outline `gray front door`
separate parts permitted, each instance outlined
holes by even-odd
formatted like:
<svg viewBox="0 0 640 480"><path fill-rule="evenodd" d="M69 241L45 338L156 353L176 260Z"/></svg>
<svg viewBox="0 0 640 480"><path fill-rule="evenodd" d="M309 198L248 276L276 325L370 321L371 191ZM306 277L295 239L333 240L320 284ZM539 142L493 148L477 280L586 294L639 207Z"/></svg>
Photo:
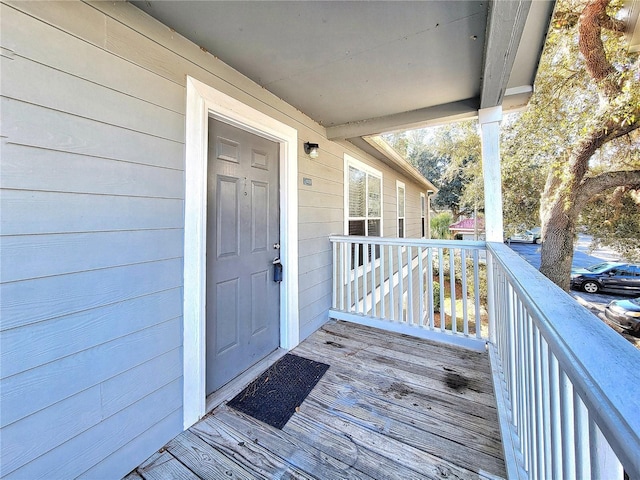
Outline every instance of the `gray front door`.
<svg viewBox="0 0 640 480"><path fill-rule="evenodd" d="M206 321L206 388L207 394L215 391L279 347L279 284L273 279L274 259L279 257L279 206L278 189L279 144L214 119L210 117L208 136L207 275Z"/></svg>

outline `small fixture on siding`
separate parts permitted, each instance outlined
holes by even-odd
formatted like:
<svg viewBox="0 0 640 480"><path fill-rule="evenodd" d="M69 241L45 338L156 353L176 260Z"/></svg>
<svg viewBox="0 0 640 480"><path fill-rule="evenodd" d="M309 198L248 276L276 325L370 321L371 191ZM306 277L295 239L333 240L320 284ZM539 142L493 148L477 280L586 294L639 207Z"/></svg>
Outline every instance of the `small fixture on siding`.
<svg viewBox="0 0 640 480"><path fill-rule="evenodd" d="M318 154L319 145L316 143L305 142L304 145L304 150L307 155L311 156L309 157L314 159L318 157L319 153Z"/></svg>

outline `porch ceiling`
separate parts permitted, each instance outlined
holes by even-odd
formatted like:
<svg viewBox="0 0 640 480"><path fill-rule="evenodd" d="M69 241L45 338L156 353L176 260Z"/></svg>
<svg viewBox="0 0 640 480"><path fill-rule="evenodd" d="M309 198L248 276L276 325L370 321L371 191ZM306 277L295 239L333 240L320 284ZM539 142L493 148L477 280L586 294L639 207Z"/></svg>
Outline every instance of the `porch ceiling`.
<svg viewBox="0 0 640 480"><path fill-rule="evenodd" d="M137 6L326 127L330 139L351 139L475 116L478 109L502 104L505 109L522 106L529 98L553 6L552 0L534 2L522 1L347 1L144 1L132 2Z"/></svg>

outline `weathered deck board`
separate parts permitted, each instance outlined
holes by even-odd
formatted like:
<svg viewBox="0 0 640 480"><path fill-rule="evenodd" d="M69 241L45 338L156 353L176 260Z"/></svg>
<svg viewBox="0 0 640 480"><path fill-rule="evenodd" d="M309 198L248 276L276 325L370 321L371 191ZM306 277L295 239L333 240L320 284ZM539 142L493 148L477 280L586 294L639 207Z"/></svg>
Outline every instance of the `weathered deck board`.
<svg viewBox="0 0 640 480"><path fill-rule="evenodd" d="M349 392L353 397L363 398L372 405L383 405L387 408L392 409L406 410L413 418L422 418L426 416L425 421L432 423L431 429L438 422L442 422L446 429L453 423L462 427L462 432L468 431L478 433L499 443L501 439L496 413L491 407L475 405L463 398L463 402L449 394L423 388L409 387L393 378L381 378L363 371L355 372L348 366L338 365L336 361L327 373L327 379L331 379L334 388L344 392ZM326 385L319 385L319 389Z"/></svg>
<svg viewBox="0 0 640 480"><path fill-rule="evenodd" d="M259 444L273 452L285 461L320 478L332 478L355 479L372 478L353 471L352 466L352 460L346 463L339 460L334 456L324 451L323 445L340 443L331 438L320 438L323 432L319 432L314 428L309 428L303 423L290 420L284 430L266 429L263 423L244 414L224 406L216 411L215 415L207 417L204 421L209 422L214 420L222 422L227 426L241 432L247 437L247 441ZM315 438L313 442L307 442L301 441L301 430L306 435L311 435Z"/></svg>
<svg viewBox="0 0 640 480"><path fill-rule="evenodd" d="M487 355L342 322L330 322L295 349L293 353L330 364L330 368L282 430L276 429L223 405L174 440L134 472L146 479L179 478L259 478L348 479L496 478L505 476L502 448ZM455 374L462 384L451 383L451 374Z"/></svg>
<svg viewBox="0 0 640 480"><path fill-rule="evenodd" d="M454 429L452 430L450 424L444 420L425 415L415 409L410 409L372 396L368 396L360 390L324 382L314 390L311 398L320 405L324 405L343 416L352 416L362 422L371 423L374 428L400 439L410 437L414 435L422 442L427 441L429 437L433 437L434 442L458 443L464 452L473 455L469 450L477 450L498 457L502 457L502 448L492 439L485 440L484 432ZM392 430L394 423L404 431L397 436Z"/></svg>
<svg viewBox="0 0 640 480"><path fill-rule="evenodd" d="M419 358L428 358L436 362L445 363L449 366L457 366L468 367L469 362L475 362L475 371L491 374L490 362L485 361L486 357L484 353L469 350L459 347L439 343L429 340L418 341L413 337L401 334L394 335L393 342L389 342L385 335L380 335L376 329L350 329L351 325L345 322L331 322L324 325L322 330L328 333L355 341L359 341L383 347L390 351L414 353Z"/></svg>
<svg viewBox="0 0 640 480"><path fill-rule="evenodd" d="M329 353L331 358L340 363L362 370L367 370L372 374L384 377L396 378L400 382L410 386L424 386L437 391L447 393L459 398L461 402L467 400L475 404L493 407L495 403L492 386L488 381L473 379L474 374L468 369L464 370L458 367L449 371L443 368L439 369L419 366L397 361L393 356L393 352L385 356L372 353L365 348L351 348L341 343L339 348L332 344L325 346L323 341L319 341L322 332L297 348L299 352L314 355L315 359L325 357Z"/></svg>
<svg viewBox="0 0 640 480"><path fill-rule="evenodd" d="M197 480L200 478L169 453L166 450L155 454L151 457L142 465L138 469L139 473L137 477L126 477L125 480L136 480L142 478L146 480L161 480L169 478L177 480Z"/></svg>

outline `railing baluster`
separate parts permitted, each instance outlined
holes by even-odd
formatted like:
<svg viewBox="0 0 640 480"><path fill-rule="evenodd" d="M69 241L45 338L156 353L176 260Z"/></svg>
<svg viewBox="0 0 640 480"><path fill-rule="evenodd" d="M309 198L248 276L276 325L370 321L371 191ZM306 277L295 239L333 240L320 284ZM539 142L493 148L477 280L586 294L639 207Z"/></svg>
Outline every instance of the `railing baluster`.
<svg viewBox="0 0 640 480"><path fill-rule="evenodd" d="M527 312L524 312L525 324L525 330L524 335L525 339L526 359L526 398L527 402L526 406L527 418L527 438L528 462L529 472L533 479L537 479L536 462L536 457L535 453L536 449L535 436L535 410L533 384L533 366L532 343L531 320Z"/></svg>
<svg viewBox="0 0 640 480"><path fill-rule="evenodd" d="M526 328L526 320L523 314L523 305L519 302L518 306L521 325L520 336L521 348L520 357L522 361L521 373L522 377L520 394L522 403L520 407L521 413L521 420L522 442L523 444L522 449L526 467L529 468L530 457L529 440L529 421L527 414L529 410L528 393L528 384L527 380L528 364L526 337L527 333Z"/></svg>
<svg viewBox="0 0 640 480"><path fill-rule="evenodd" d="M393 246L389 244L388 249L389 269L390 301L389 305L390 313L390 317L391 321L396 321L395 312L394 290L395 288L394 282L393 253Z"/></svg>
<svg viewBox="0 0 640 480"><path fill-rule="evenodd" d="M526 453L525 444L526 438L525 434L524 411L524 367L522 341L523 341L522 322L520 314L519 302L517 300L514 309L515 313L514 326L516 330L515 336L516 340L515 348L516 350L516 355L519 360L515 365L517 374L516 375L517 387L514 401L516 405L514 411L517 412L515 426L520 442L520 446L526 466Z"/></svg>
<svg viewBox="0 0 640 480"><path fill-rule="evenodd" d="M455 283L456 279L455 272L455 249L451 248L449 251L449 258L450 280L451 311L451 329L453 333L457 333L456 299L456 290Z"/></svg>
<svg viewBox="0 0 640 480"><path fill-rule="evenodd" d="M517 407L518 417L517 426L521 444L521 449L526 460L527 452L526 447L526 435L525 408L525 389L524 382L525 378L524 345L524 326L520 301L516 298L515 303L516 321L513 323L517 326L516 337L517 341L516 345L518 362L515 364L517 367L517 378L518 386L516 399L518 404Z"/></svg>
<svg viewBox="0 0 640 480"><path fill-rule="evenodd" d="M380 308L381 306L380 315L381 318L386 318L386 295L384 286L387 284L391 285L391 279L387 282L385 279L385 251L384 246L380 246L380 263L379 261L380 268Z"/></svg>
<svg viewBox="0 0 640 480"><path fill-rule="evenodd" d="M420 327L424 326L425 307L424 302L424 278L425 274L423 268L423 251L422 247L418 247L418 264L419 296L419 321L418 323Z"/></svg>
<svg viewBox="0 0 640 480"><path fill-rule="evenodd" d="M540 354L541 395L542 423L542 453L543 451L542 467L546 478L551 477L552 471L551 460L552 456L550 406L552 393L550 389L549 364L548 346L542 335L539 334Z"/></svg>
<svg viewBox="0 0 640 480"><path fill-rule="evenodd" d="M427 253L428 270L427 281L427 291L429 303L429 328L434 331L435 311L434 299L433 284L433 260L432 247L429 247Z"/></svg>
<svg viewBox="0 0 640 480"><path fill-rule="evenodd" d="M356 253L354 257L355 263L353 267L353 295L355 308L354 311L356 313L360 313L360 280L358 279L360 270L360 244L356 242L355 247L355 251Z"/></svg>
<svg viewBox="0 0 640 480"><path fill-rule="evenodd" d="M575 431L573 427L574 410L573 393L573 388L569 380L564 371L560 370L560 397L562 441L562 454L563 464L562 479L572 479L576 478L576 463L574 446L575 438Z"/></svg>
<svg viewBox="0 0 640 480"><path fill-rule="evenodd" d="M367 269L368 271L369 261L368 248L369 244L363 242L362 247L363 266L362 275L362 313L367 316L368 312L368 301L367 303L368 294Z"/></svg>
<svg viewBox="0 0 640 480"><path fill-rule="evenodd" d="M589 435L591 440L590 449L591 456L590 460L591 468L591 480L610 479L624 479L624 471L613 450L594 421L590 417L589 422Z"/></svg>
<svg viewBox="0 0 640 480"><path fill-rule="evenodd" d="M343 312L345 309L345 249L345 242L340 242L340 260L338 263L340 282L340 308Z"/></svg>
<svg viewBox="0 0 640 480"><path fill-rule="evenodd" d="M479 267L479 254L478 249L474 249L473 253L474 273L474 298L475 304L474 304L476 315L476 338L482 338L482 324L480 302L480 294Z"/></svg>
<svg viewBox="0 0 640 480"><path fill-rule="evenodd" d="M509 357L503 357L511 359L507 362L509 369L510 389L509 389L511 400L511 407L515 423L515 427L518 428L519 424L517 420L517 407L516 403L517 399L517 367L520 362L516 362L516 357L517 343L517 329L518 325L516 315L515 302L513 298L514 293L510 285L504 285L507 290L506 295L508 303L508 312L509 316L502 319L509 331ZM514 318L514 322L508 322L506 318Z"/></svg>
<svg viewBox="0 0 640 480"><path fill-rule="evenodd" d="M398 272L398 302L398 321L402 323L405 322L403 305L404 301L403 271L404 269L402 250L401 246L397 246Z"/></svg>
<svg viewBox="0 0 640 480"><path fill-rule="evenodd" d="M463 324L463 332L465 336L469 335L468 301L467 294L467 275L466 271L467 267L466 258L466 249L461 249L461 276L462 290ZM476 321L477 324L477 318Z"/></svg>
<svg viewBox="0 0 640 480"><path fill-rule="evenodd" d="M534 379L533 385L535 408L534 412L536 447L536 469L538 478L546 478L543 464L544 460L544 416L542 402L542 389L541 366L540 339L539 331L532 322L533 336L533 360L532 364Z"/></svg>
<svg viewBox="0 0 640 480"><path fill-rule="evenodd" d="M371 268L371 315L376 318L377 314L377 298L376 291L378 287L376 280L376 270L375 253L376 245L370 245L369 255Z"/></svg>
<svg viewBox="0 0 640 480"><path fill-rule="evenodd" d="M560 392L561 388L558 362L556 358L550 350L548 350L548 357L550 393L550 418L551 464L551 478L554 480L562 480L562 442L561 417Z"/></svg>
<svg viewBox="0 0 640 480"><path fill-rule="evenodd" d="M411 246L407 246L407 280L407 324L412 325L414 324L413 307L413 267L412 254L413 250Z"/></svg>
<svg viewBox="0 0 640 480"><path fill-rule="evenodd" d="M338 288L337 284L338 280L338 276L334 270L332 281L332 308L336 309L338 304L337 299L337 294ZM332 254L333 268L336 269L339 263L337 256L338 246L335 242L332 245Z"/></svg>
<svg viewBox="0 0 640 480"><path fill-rule="evenodd" d="M352 264L352 258L353 244L348 242L349 247L346 253L347 266L347 270L348 284L346 289L347 293L347 309L349 312L353 312L352 299L352 292L353 286L352 286L354 271Z"/></svg>
<svg viewBox="0 0 640 480"><path fill-rule="evenodd" d="M440 328L441 332L445 332L446 315L445 311L444 292L445 288L444 277L444 261L443 257L444 253L444 249L440 246L438 249L439 273L440 299Z"/></svg>
<svg viewBox="0 0 640 480"><path fill-rule="evenodd" d="M590 464L589 441L589 436L588 415L584 404L579 396L574 390L573 398L574 402L574 417L575 439L576 471L576 477L579 479L585 479L590 477Z"/></svg>

